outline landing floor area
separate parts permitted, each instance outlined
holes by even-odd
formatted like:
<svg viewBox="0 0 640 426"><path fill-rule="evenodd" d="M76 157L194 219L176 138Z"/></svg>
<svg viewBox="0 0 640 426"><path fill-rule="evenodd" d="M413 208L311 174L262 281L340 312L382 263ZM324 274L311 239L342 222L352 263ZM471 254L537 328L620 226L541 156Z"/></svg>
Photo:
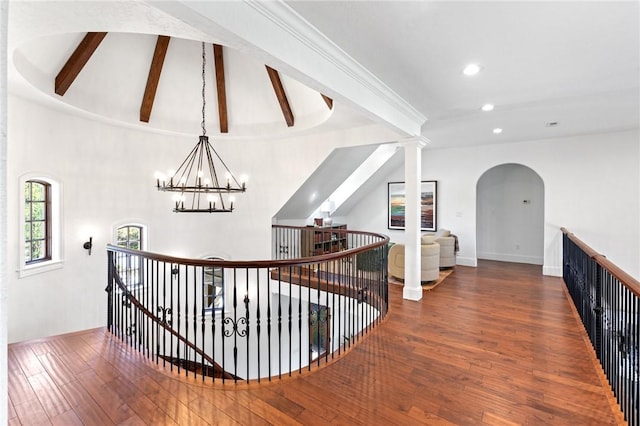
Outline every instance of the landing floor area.
<svg viewBox="0 0 640 426"><path fill-rule="evenodd" d="M9 424L120 425L328 424L399 425L419 424L494 425L598 425L619 424L620 414L611 408L610 392L603 387L579 322L566 299L561 278L543 277L539 266L483 261L478 268L459 267L433 291L425 291L420 302L402 300L402 286L390 285L390 310L387 320L367 335L344 358L312 373L275 383L225 388L160 370L142 356L101 329L10 345L8 363L9 386Z"/></svg>

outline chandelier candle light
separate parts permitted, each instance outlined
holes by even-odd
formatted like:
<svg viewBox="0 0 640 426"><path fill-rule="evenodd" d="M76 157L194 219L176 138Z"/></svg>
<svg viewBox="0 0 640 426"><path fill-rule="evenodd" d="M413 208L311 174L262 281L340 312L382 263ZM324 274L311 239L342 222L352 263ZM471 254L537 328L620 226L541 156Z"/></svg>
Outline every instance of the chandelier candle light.
<svg viewBox="0 0 640 426"><path fill-rule="evenodd" d="M166 176L161 173L156 173L156 186L159 191L175 192L174 200L175 204L173 212L200 212L205 213L232 212L234 199L231 193L242 192L246 190L246 178L241 178L242 184L237 180L210 143L205 129L205 67L206 63L205 52L205 43L202 41L202 133L198 142L176 171L170 170ZM224 169L226 182L221 184L214 163L216 157L221 166L218 170ZM185 202L190 193L190 203L185 208Z"/></svg>

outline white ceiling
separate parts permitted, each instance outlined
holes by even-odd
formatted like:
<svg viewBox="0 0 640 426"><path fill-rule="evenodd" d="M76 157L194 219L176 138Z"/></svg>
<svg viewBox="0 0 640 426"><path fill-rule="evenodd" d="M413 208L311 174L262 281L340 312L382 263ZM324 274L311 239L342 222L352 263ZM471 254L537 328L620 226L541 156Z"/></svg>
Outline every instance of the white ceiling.
<svg viewBox="0 0 640 426"><path fill-rule="evenodd" d="M53 94L53 80L86 33L70 33L51 35L22 44L15 54L17 67L34 87L64 103L123 123L136 124L161 130L192 134L200 131L202 104L202 47L200 42L174 37L170 39L148 125L139 121L139 113L156 42L157 35L111 32L104 39L63 97ZM260 135L286 135L290 133L263 63L234 49L223 48L224 59L229 132L228 137L246 137ZM295 130L303 130L323 122L330 117L331 112L319 93L282 74L280 77L295 119ZM206 127L209 135L218 133L219 123L213 62L213 50L211 44L206 44L205 50L206 60L205 71Z"/></svg>
<svg viewBox="0 0 640 426"><path fill-rule="evenodd" d="M344 55L353 59L373 75L370 81L387 91L370 102L359 86L347 93L323 63L297 64L310 52L283 45L275 32L259 33L261 23L247 13L249 7L273 12L273 3L139 1L33 2L13 1L10 8L9 39L13 65L26 69L21 77L10 70L10 89L24 94L36 86L50 101L59 102L53 92L53 79L84 31L107 31L114 34L98 51L67 95L75 106L131 124L136 122L153 46L153 37L144 34L167 34L178 38L176 56L182 63L189 48L187 40L218 42L237 50L236 59L229 58L241 68L267 63L283 71L288 86L330 94L345 114L340 120L361 124L368 118L386 118L371 106L376 99L391 99L413 118L426 118L421 133L431 140L430 148L507 142L639 128L640 116L640 8L638 2L547 2L319 1L289 1L277 5L292 17L315 26ZM186 116L186 105L161 87L151 118L175 119L174 106ZM469 62L479 63L484 70L473 78L461 75L462 67ZM262 43L281 44L281 54L270 52ZM482 112L479 107L488 102L496 105L493 112ZM167 77L181 68L167 61ZM255 39L241 36L242 31L254 31ZM245 102L236 98L236 108L247 109ZM257 95L249 90L242 94L250 100ZM496 126L505 130L498 136L491 132ZM116 64L112 72L108 67L108 58ZM104 90L97 94L86 91L90 88ZM544 124L554 121L559 125L550 128ZM270 113L280 114L275 103ZM262 122L271 122L274 117L263 117ZM251 80L267 77L261 72ZM197 76L181 80L197 82ZM111 84L125 83L120 90ZM401 97L410 107L399 105ZM350 107L364 115L351 114ZM103 47L110 51L100 56ZM192 73L192 66L182 67ZM230 18L221 15L227 10Z"/></svg>
<svg viewBox="0 0 640 426"><path fill-rule="evenodd" d="M636 1L619 2L539 1L528 2L362 1L288 1L286 3L428 118L421 131L435 147L506 142L638 128L640 119L640 3ZM461 72L465 64L479 63L484 69L474 77L466 77ZM493 112L483 112L479 109L485 103L495 104ZM503 134L493 135L492 128L503 128ZM547 122L558 122L557 127L546 127Z"/></svg>

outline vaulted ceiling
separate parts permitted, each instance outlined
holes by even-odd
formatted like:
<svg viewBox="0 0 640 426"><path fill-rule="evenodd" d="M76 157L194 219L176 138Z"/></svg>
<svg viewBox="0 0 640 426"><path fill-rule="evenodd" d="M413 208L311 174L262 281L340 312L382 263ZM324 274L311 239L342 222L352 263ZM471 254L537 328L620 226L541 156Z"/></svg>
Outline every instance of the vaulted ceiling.
<svg viewBox="0 0 640 426"><path fill-rule="evenodd" d="M85 35L92 32L108 33L62 98L64 103L119 122L187 133L198 132L200 117L200 41L223 46L229 135L291 134L288 118L264 64L278 72L295 120L293 130L310 129L328 120L340 105L352 124L374 119L410 136L421 133L431 140L430 148L511 142L631 129L640 127L640 7L638 2L484 2L396 1L176 2L172 1L82 2L12 2L10 10L10 50L17 73L10 73L11 88L25 95L34 86L56 103L54 80ZM143 103L159 34L171 36L153 103ZM211 46L211 74L207 101L209 130L225 134L219 111ZM478 63L482 71L473 77L464 76L461 69L469 63ZM334 109L329 109L321 93L335 100ZM150 116L148 124L140 124L141 110ZM487 102L495 106L489 113L480 109Z"/></svg>
<svg viewBox="0 0 640 426"><path fill-rule="evenodd" d="M270 66L261 64L247 55L216 43L204 43L169 36L131 33L88 32L84 33L68 33L37 39L22 46L16 53L42 75L50 77L31 81L37 88L51 95L51 79L54 83L53 91L57 100L110 119L132 124L136 120L156 129L189 133L199 132L202 113L202 69L204 60L205 101L207 129L210 133L238 137L257 134L286 133L286 128L307 128L323 122L331 115L333 100L281 74ZM28 76L25 63L17 67ZM140 113L133 113L137 106Z"/></svg>

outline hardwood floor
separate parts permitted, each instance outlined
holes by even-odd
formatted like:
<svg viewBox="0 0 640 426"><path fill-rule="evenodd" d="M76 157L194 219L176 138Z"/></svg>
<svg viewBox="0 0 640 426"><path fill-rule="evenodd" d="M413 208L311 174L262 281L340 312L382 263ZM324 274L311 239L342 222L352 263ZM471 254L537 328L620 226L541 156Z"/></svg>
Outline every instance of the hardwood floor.
<svg viewBox="0 0 640 426"><path fill-rule="evenodd" d="M201 380L163 371L101 329L9 345L9 424L108 425L302 424L433 425L602 425L622 423L620 413L611 404L611 392L604 387L580 325L566 298L561 278L543 277L539 266L482 261L478 268L459 267L435 290L426 292L420 302L402 300L402 287L391 284L389 318L369 334L345 357L315 372L279 382L238 387L203 384Z"/></svg>

